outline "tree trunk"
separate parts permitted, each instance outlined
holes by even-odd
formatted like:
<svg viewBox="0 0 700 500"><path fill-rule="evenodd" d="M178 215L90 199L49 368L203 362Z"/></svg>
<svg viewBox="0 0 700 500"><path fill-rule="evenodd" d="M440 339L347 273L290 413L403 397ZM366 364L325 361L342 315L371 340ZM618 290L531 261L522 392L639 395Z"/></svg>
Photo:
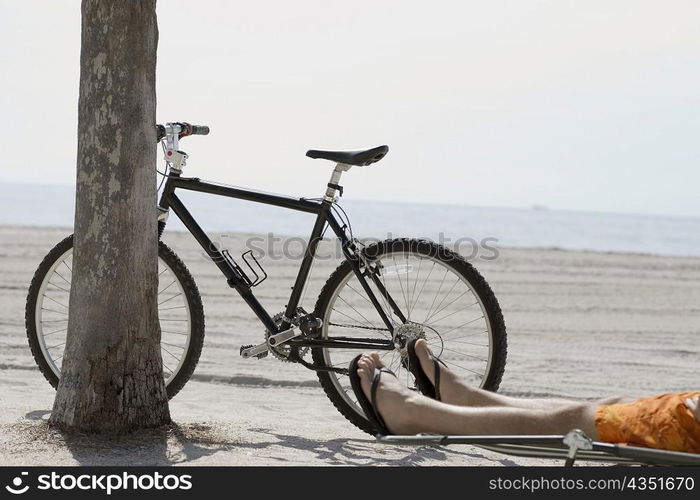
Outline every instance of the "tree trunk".
<svg viewBox="0 0 700 500"><path fill-rule="evenodd" d="M83 0L80 75L77 180L73 277L70 294L68 334L61 376L50 422L63 428L97 432L122 433L138 428L158 426L170 421L160 350L160 331L157 314L157 251L156 190L155 71L158 34L154 0Z"/></svg>

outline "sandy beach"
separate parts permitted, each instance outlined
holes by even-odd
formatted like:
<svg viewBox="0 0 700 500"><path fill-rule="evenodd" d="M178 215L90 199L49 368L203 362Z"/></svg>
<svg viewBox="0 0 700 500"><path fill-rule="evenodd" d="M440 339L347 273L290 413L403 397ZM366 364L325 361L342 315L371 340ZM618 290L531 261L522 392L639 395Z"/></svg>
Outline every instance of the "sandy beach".
<svg viewBox="0 0 700 500"><path fill-rule="evenodd" d="M244 360L238 354L240 345L261 342L263 333L258 322L200 251L190 234L166 232L163 240L181 256L196 280L203 299L207 324L204 349L194 376L170 404L175 427L149 439L99 440L67 438L44 427L55 393L37 369L26 341L24 307L28 285L39 262L54 244L70 233L70 229L13 227L0 228L0 465L127 465L519 465L554 464L550 461L509 457L466 446L443 448L405 448L379 445L344 419L327 400L312 371L268 357L262 360ZM667 257L654 255L501 248L498 259L472 261L494 289L507 323L509 346L508 361L500 392L517 396L592 398L620 394L632 396L697 389L697 361L700 355L700 258ZM300 262L269 259L262 261L271 278L255 291L269 311L281 311ZM327 260L316 263L303 305L311 311L319 290L338 261ZM242 250L247 234L229 234L226 240L232 250Z"/></svg>

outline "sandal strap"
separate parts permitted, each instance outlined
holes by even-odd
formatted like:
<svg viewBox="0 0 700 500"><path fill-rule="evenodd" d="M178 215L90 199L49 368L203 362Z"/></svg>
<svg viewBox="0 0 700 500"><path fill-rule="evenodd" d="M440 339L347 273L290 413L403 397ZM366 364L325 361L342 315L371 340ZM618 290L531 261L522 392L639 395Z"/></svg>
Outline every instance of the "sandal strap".
<svg viewBox="0 0 700 500"><path fill-rule="evenodd" d="M395 377L396 376L391 370L384 368L379 369L375 368L373 375L370 392L371 394L371 406L373 410L374 415L378 422L386 429L387 427L377 408L377 391L380 381L382 373L387 373Z"/></svg>
<svg viewBox="0 0 700 500"><path fill-rule="evenodd" d="M407 364L406 368L414 375L416 387L420 393L430 398L435 399L435 389L434 385L430 380L425 372L422 368L420 361L416 353L415 348L416 339L411 339L406 346L408 356L406 360Z"/></svg>
<svg viewBox="0 0 700 500"><path fill-rule="evenodd" d="M437 358L433 357L434 369L434 381L435 399L439 401L441 400L440 393L440 372L441 374L440 365L441 361Z"/></svg>

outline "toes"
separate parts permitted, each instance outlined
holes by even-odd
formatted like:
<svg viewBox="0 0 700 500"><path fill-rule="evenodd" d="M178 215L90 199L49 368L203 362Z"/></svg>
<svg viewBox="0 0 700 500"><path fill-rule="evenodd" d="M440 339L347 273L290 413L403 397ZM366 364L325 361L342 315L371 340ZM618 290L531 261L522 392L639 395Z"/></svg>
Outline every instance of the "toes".
<svg viewBox="0 0 700 500"><path fill-rule="evenodd" d="M415 347L416 353L420 356L422 355L427 356L431 355L431 352L425 339L419 338L421 339L417 339L415 343Z"/></svg>
<svg viewBox="0 0 700 500"><path fill-rule="evenodd" d="M360 383L363 391L366 397L369 398L371 391L371 384L373 369L371 364L365 356L362 356L357 363L357 373L360 379Z"/></svg>
<svg viewBox="0 0 700 500"><path fill-rule="evenodd" d="M385 366L378 352L372 352L370 355L376 367L381 368Z"/></svg>
<svg viewBox="0 0 700 500"><path fill-rule="evenodd" d="M432 354L428 346L426 341L423 339L418 339L415 344L415 351L420 363L422 371L426 374L431 383L434 383L434 364L432 360Z"/></svg>
<svg viewBox="0 0 700 500"><path fill-rule="evenodd" d="M369 380L371 377L376 367L375 360L368 354L363 354L358 361L357 365L358 367L358 372L362 378L363 377Z"/></svg>
<svg viewBox="0 0 700 500"><path fill-rule="evenodd" d="M362 355L359 362L365 364L368 368L373 369L374 369L375 365L376 364L374 359L372 358L370 354L366 353Z"/></svg>
<svg viewBox="0 0 700 500"><path fill-rule="evenodd" d="M361 379L368 378L373 370L372 363L368 359L363 356L358 361L357 365L358 369L358 373Z"/></svg>

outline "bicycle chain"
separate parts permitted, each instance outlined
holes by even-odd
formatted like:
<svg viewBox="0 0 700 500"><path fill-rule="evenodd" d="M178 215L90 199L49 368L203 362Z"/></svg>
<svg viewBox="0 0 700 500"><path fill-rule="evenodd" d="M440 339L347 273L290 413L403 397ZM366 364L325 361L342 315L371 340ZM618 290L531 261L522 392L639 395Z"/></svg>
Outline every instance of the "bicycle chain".
<svg viewBox="0 0 700 500"><path fill-rule="evenodd" d="M358 325L340 324L329 322L328 325L348 328L361 329L379 331L389 331L389 329L387 328L367 327L369 326Z"/></svg>

